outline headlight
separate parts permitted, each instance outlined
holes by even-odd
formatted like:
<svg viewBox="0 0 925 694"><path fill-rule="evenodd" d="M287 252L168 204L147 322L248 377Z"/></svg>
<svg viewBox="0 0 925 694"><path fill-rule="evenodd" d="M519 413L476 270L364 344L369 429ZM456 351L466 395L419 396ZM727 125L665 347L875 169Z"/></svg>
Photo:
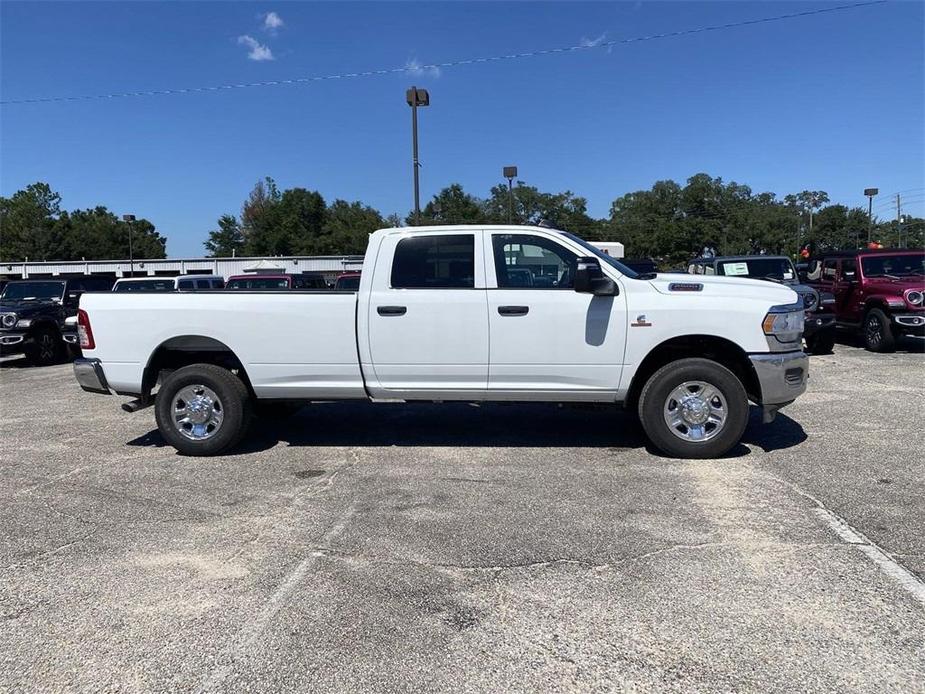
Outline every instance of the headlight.
<svg viewBox="0 0 925 694"><path fill-rule="evenodd" d="M25 328L31 326L32 320L30 319L19 319L16 323L16 327L21 328Z"/></svg>
<svg viewBox="0 0 925 694"><path fill-rule="evenodd" d="M6 328L12 328L17 322L17 315L14 313L7 313L2 315L2 319L0 319L0 322L2 322L2 326Z"/></svg>
<svg viewBox="0 0 925 694"><path fill-rule="evenodd" d="M923 292L918 290L908 290L905 295L905 298L908 303L915 306L921 306L923 302Z"/></svg>
<svg viewBox="0 0 925 694"><path fill-rule="evenodd" d="M817 297L815 291L811 291L802 295L803 302L803 306L805 310L811 310L817 306L818 302Z"/></svg>
<svg viewBox="0 0 925 694"><path fill-rule="evenodd" d="M802 308L798 303L791 305L785 305L773 306L765 317L762 324L763 330L766 335L775 337L780 342L785 343L796 342L801 338L804 327L804 314Z"/></svg>

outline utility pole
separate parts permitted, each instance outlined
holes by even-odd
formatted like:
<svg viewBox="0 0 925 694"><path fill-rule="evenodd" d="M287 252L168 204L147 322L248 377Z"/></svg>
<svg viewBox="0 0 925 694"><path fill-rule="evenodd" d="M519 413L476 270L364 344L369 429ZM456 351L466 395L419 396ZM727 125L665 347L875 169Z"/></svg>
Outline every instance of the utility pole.
<svg viewBox="0 0 925 694"><path fill-rule="evenodd" d="M136 218L135 215L125 214L122 218L124 222L128 225L129 246L130 268L131 276L134 277L133 250L133 224Z"/></svg>
<svg viewBox="0 0 925 694"><path fill-rule="evenodd" d="M901 249L903 247L902 240L902 228L901 205L901 198L899 192L896 195L896 206L897 224L898 242Z"/></svg>
<svg viewBox="0 0 925 694"><path fill-rule="evenodd" d="M414 207L415 225L420 223L419 178L418 138L417 117L417 108L429 106L429 95L427 90L417 88L413 86L406 91L406 101L412 109L413 166L414 192Z"/></svg>

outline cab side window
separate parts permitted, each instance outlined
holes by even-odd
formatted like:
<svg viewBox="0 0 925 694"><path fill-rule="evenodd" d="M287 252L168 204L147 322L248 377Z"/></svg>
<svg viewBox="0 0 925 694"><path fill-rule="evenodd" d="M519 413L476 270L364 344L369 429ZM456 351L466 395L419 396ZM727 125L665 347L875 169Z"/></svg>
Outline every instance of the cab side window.
<svg viewBox="0 0 925 694"><path fill-rule="evenodd" d="M826 259L823 264L822 275L822 279L828 281L833 281L836 279L837 269L837 259Z"/></svg>
<svg viewBox="0 0 925 694"><path fill-rule="evenodd" d="M853 259L843 259L841 263L841 279L846 280L854 280L857 276L857 260Z"/></svg>
<svg viewBox="0 0 925 694"><path fill-rule="evenodd" d="M182 290L190 290L194 289L194 284L193 280L180 280L179 283L178 288Z"/></svg>
<svg viewBox="0 0 925 694"><path fill-rule="evenodd" d="M429 235L411 236L401 240L397 244L393 260L391 275L391 287L413 289L459 289L474 288L475 262L475 238L473 234L446 235Z"/></svg>
<svg viewBox="0 0 925 694"><path fill-rule="evenodd" d="M523 234L494 234L492 238L492 242L498 288L567 289L573 289L578 256L571 251L552 240L545 237Z"/></svg>

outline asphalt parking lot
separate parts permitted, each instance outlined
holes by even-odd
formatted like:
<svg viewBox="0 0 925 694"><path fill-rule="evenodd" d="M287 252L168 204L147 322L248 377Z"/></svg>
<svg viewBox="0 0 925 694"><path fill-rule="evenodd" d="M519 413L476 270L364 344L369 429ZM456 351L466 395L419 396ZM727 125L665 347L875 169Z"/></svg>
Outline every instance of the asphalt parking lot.
<svg viewBox="0 0 925 694"><path fill-rule="evenodd" d="M677 461L654 455L629 416L611 411L530 406L316 404L283 423L262 423L244 449L219 459L186 459L161 443L150 409L130 416L119 409L121 398L86 395L75 385L69 365L31 369L14 360L0 365L0 689L112 691L442 691L732 690L925 691L925 360L921 342L909 341L894 355L877 355L840 343L833 355L812 358L810 391L769 426L753 416L742 445L723 461Z"/></svg>

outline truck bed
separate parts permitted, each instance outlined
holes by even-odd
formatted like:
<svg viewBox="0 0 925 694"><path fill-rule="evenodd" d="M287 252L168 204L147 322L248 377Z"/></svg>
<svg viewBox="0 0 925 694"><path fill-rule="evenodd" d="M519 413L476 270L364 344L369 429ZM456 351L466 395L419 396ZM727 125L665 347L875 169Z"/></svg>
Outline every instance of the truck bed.
<svg viewBox="0 0 925 694"><path fill-rule="evenodd" d="M365 391L357 354L356 331L356 293L344 291L233 291L185 293L120 294L116 293L84 294L80 306L90 317L97 350L84 350L85 357L101 359L106 365L106 373L110 386L117 391L131 393L137 390L149 358L163 345L205 336L220 343L237 355L249 376L256 395L262 398L299 397L309 387L317 398L364 398Z"/></svg>

